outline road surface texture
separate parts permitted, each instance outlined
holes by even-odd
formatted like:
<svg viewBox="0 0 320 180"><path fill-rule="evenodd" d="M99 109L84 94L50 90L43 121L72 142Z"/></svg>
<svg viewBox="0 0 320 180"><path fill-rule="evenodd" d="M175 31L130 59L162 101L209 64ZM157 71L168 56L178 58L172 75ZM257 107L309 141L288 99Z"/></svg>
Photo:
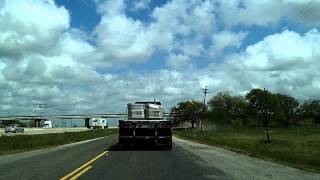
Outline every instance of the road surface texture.
<svg viewBox="0 0 320 180"><path fill-rule="evenodd" d="M173 138L173 149L170 151L147 147L124 147L117 145L117 134L111 136L90 141L61 146L53 148L18 154L0 156L0 179L58 179L63 177L65 179L73 178L86 179L107 179L118 180L150 179L154 180L161 179L167 180L174 179L191 180L198 179L273 179L285 180L286 179L320 179L320 175L306 172L250 157L219 148L195 143L183 140L177 138Z"/></svg>

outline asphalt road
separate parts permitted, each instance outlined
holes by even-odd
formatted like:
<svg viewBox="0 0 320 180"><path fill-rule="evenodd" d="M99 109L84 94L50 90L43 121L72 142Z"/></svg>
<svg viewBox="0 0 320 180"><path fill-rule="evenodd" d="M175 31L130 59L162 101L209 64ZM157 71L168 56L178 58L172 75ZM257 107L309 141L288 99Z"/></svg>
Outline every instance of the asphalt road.
<svg viewBox="0 0 320 180"><path fill-rule="evenodd" d="M170 151L146 147L122 147L117 145L117 136L115 135L109 137L87 142L61 146L54 148L19 154L0 156L0 179L58 179L62 177L78 177L81 179L107 179L118 180L150 179L154 180L161 179L167 180L174 179L180 179L184 180L193 179L294 179L320 179L320 175L306 172L242 155L219 148L194 143L175 138L173 140L173 149Z"/></svg>

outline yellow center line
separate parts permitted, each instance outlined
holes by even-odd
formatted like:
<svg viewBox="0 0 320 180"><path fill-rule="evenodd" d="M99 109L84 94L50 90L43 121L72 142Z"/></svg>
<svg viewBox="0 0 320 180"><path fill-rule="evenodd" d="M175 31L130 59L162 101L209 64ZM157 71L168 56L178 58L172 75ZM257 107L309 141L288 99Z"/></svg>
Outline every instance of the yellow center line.
<svg viewBox="0 0 320 180"><path fill-rule="evenodd" d="M71 180L75 180L85 173L86 172L92 168L92 166L87 166L86 168L82 170L77 174L71 178L69 179Z"/></svg>
<svg viewBox="0 0 320 180"><path fill-rule="evenodd" d="M91 160L84 164L80 167L70 173L65 176L59 179L62 180L66 180L72 176L73 176L81 170L85 168L101 157L104 155L107 155L108 151L104 151L104 152L100 154ZM91 168L87 169L88 170Z"/></svg>

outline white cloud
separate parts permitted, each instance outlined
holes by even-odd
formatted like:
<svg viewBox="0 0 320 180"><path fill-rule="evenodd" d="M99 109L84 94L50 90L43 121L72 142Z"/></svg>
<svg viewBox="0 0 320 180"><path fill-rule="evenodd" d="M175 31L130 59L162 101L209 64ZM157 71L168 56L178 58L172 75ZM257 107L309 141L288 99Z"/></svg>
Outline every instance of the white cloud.
<svg viewBox="0 0 320 180"><path fill-rule="evenodd" d="M281 19L285 18L288 20L293 21L293 25L298 22L306 24L307 23L311 24L315 26L320 24L320 22L318 18L320 14L316 7L319 5L320 1L315 1L310 5L311 1L303 0L259 0L261 1L253 0L230 0L226 1L217 1L220 6L218 11L225 25L231 27L238 25L253 26L253 25L264 26L274 26L278 25Z"/></svg>
<svg viewBox="0 0 320 180"><path fill-rule="evenodd" d="M103 12L99 25L95 29L95 33L97 36L98 51L102 52L98 58L104 61L124 61L130 62L143 61L149 57L153 53L154 49L151 43L152 38L149 34L148 31L142 22L138 20L135 20L129 17L124 13L125 5L123 1L118 1L115 3L112 1L108 1L103 4L99 5L101 14Z"/></svg>
<svg viewBox="0 0 320 180"><path fill-rule="evenodd" d="M99 51L103 52L105 54L104 57L106 60L127 61L140 61L144 60L149 57L154 51L151 43L149 42L152 40L145 28L143 24L139 21L128 18L124 14L120 14L109 17L110 16L103 16L101 21L99 25L97 26L96 31L97 34Z"/></svg>
<svg viewBox="0 0 320 180"><path fill-rule="evenodd" d="M212 57L221 55L226 48L239 48L244 40L248 33L246 32L233 32L225 30L213 35L212 42L213 43L209 49L210 52L209 53Z"/></svg>
<svg viewBox="0 0 320 180"><path fill-rule="evenodd" d="M306 5L297 1L242 1L247 9L239 8L239 1L219 1L222 5L217 7L217 1L197 1L173 0L150 11L151 19L147 22L130 17L126 14L127 6L126 1L97 1L101 20L92 37L69 25L69 15L64 7L59 7L51 1L24 0L26 1L0 1L0 93L4 96L0 101L0 111L12 111L18 114L32 114L32 103L47 103L51 113L72 113L125 112L126 104L131 101L160 99L168 109L178 101L189 99L202 100L200 89L207 85L212 91L229 91L242 94L254 87L265 87L269 89L303 97L319 97L319 78L320 34L316 28L302 35L292 31L285 31L271 35L239 52L225 55L221 62L208 62L208 67L198 68L195 62L211 52L214 57L227 52L228 48L239 49L245 37L251 33L249 28L245 32L232 29L235 25L244 25L249 27L254 25L265 26L270 24L276 25L283 16L288 16L290 10ZM164 56L163 63L167 63L168 69L152 69L145 72L141 70L109 73L113 64L128 64L136 62L154 61L150 57L158 53ZM218 16L230 29L220 30ZM32 8L36 10L28 13ZM110 66L107 70L103 66ZM316 22L315 17L312 22Z"/></svg>
<svg viewBox="0 0 320 180"><path fill-rule="evenodd" d="M215 28L215 16L213 13L214 7L210 1L191 1L193 2L173 0L160 7L156 7L151 14L152 21L148 24L136 19L127 16L125 12L126 6L123 1L117 1L117 4L112 1L107 1L102 3L98 3L99 11L102 15L101 21L94 31L97 36L98 50L100 53L97 58L103 61L123 62L144 62L156 52L163 51L170 52L176 50L180 50L189 55L198 56L203 48L201 44L205 37L211 36ZM189 44L195 44L191 46L197 49L191 49Z"/></svg>
<svg viewBox="0 0 320 180"><path fill-rule="evenodd" d="M170 54L167 58L167 65L169 65L169 66L177 69L184 68L188 67L190 64L190 59L187 55L181 54Z"/></svg>
<svg viewBox="0 0 320 180"><path fill-rule="evenodd" d="M318 60L320 57L320 50L319 46L320 40L320 34L318 30L314 29L302 35L291 31L286 31L268 36L263 40L250 46L243 52L234 54L227 57L224 64L211 66L208 70L213 72L213 77L220 79L224 79L224 82L228 82L230 86L228 90L233 89L237 91L242 91L249 90L254 87L265 88L278 92L288 93L299 98L315 98L319 97L318 93L320 89L319 84L319 70L320 65ZM225 85L218 85L224 87L228 87Z"/></svg>
<svg viewBox="0 0 320 180"><path fill-rule="evenodd" d="M268 36L262 41L250 46L246 49L246 53L243 57L243 61L245 66L252 69L262 69L279 70L283 70L295 68L300 68L302 64L308 65L310 64L317 63L317 58L320 57L320 50L319 46L320 40L320 34L317 29L313 29L305 34L306 35L301 35L295 32L289 31L284 31L280 33Z"/></svg>
<svg viewBox="0 0 320 180"><path fill-rule="evenodd" d="M213 3L209 1L198 1L174 0L169 2L163 6L155 8L152 13L152 17L154 18L155 22L152 26L153 29L158 31L158 33L164 33L162 34L170 33L184 37L191 35L194 33L196 37L201 39L207 35L211 34L215 28L216 22Z"/></svg>
<svg viewBox="0 0 320 180"><path fill-rule="evenodd" d="M133 10L137 11L140 10L149 9L149 5L151 1L152 0L134 0L133 3L132 11Z"/></svg>
<svg viewBox="0 0 320 180"><path fill-rule="evenodd" d="M57 7L53 0L30 0L20 1L4 0L0 5L0 56L15 56L30 53L45 52L58 38L61 32L65 30L69 27L69 17L68 13L64 7Z"/></svg>
<svg viewBox="0 0 320 180"><path fill-rule="evenodd" d="M49 55L58 55L65 54L69 55L77 61L84 62L82 61L87 62L91 55L95 52L96 48L87 41L88 39L84 33L77 29L72 28L67 31L61 34L58 41L56 45L52 47L52 49L47 53L52 53Z"/></svg>

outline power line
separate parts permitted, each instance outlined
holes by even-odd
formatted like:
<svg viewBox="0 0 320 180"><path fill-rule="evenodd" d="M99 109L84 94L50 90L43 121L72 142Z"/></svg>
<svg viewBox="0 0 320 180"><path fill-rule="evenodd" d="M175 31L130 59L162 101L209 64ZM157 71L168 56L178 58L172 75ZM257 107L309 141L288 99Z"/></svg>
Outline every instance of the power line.
<svg viewBox="0 0 320 180"><path fill-rule="evenodd" d="M289 22L293 22L297 20L301 14L304 14L309 9L313 7L313 2L314 4L316 0L312 0L310 1L309 2L309 3L300 9L289 21Z"/></svg>
<svg viewBox="0 0 320 180"><path fill-rule="evenodd" d="M307 17L312 13L313 13L315 9L317 9L318 6L319 8L319 4L318 0L313 0L311 1L307 4L307 5L300 9L296 15L292 18L291 18L286 26L288 29L291 28L292 28L298 24L299 22L300 21Z"/></svg>

